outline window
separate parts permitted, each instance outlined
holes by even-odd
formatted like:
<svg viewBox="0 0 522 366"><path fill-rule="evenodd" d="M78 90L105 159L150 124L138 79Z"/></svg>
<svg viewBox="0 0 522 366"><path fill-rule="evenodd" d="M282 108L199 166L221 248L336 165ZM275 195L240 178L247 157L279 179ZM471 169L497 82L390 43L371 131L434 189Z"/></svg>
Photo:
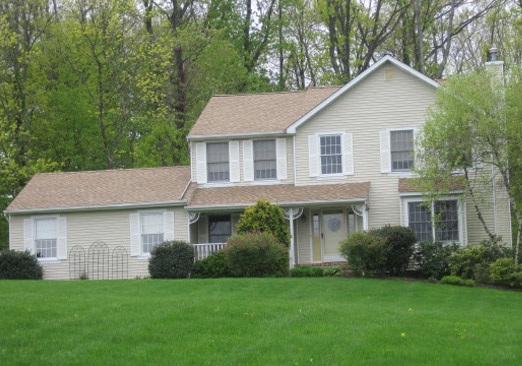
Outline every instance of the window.
<svg viewBox="0 0 522 366"><path fill-rule="evenodd" d="M275 140L262 140L260 141L254 141L253 145L254 153L254 162L255 180L259 180L276 179L277 175L276 150Z"/></svg>
<svg viewBox="0 0 522 366"><path fill-rule="evenodd" d="M322 174L342 174L342 160L341 135L333 135L331 136L320 136L320 147L321 169Z"/></svg>
<svg viewBox="0 0 522 366"><path fill-rule="evenodd" d="M153 247L160 243L164 242L163 217L163 213L142 213L140 219L141 217L141 228L142 250L144 254L150 253Z"/></svg>
<svg viewBox="0 0 522 366"><path fill-rule="evenodd" d="M222 143L207 143L207 160L208 178L208 182L216 182L229 181L230 176L229 171L229 153L228 142L224 142Z"/></svg>
<svg viewBox="0 0 522 366"><path fill-rule="evenodd" d="M36 256L39 258L57 258L57 218L47 218L45 219L35 219L35 236Z"/></svg>
<svg viewBox="0 0 522 366"><path fill-rule="evenodd" d="M408 202L408 216L409 226L415 233L418 241L429 240L446 241L459 242L459 221L458 204L457 200L448 200L446 201L437 201L430 206L422 202Z"/></svg>
<svg viewBox="0 0 522 366"><path fill-rule="evenodd" d="M392 169L393 172L409 171L413 167L414 159L414 130L401 130L399 131L390 131L390 145Z"/></svg>
<svg viewBox="0 0 522 366"><path fill-rule="evenodd" d="M209 243L224 243L232 235L231 220L230 215L223 215L219 216L209 216Z"/></svg>

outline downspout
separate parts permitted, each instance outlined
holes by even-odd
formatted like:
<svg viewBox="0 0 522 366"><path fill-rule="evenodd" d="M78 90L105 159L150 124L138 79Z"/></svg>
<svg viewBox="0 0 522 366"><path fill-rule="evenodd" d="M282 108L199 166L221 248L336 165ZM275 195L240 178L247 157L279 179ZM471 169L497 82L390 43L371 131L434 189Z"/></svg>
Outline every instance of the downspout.
<svg viewBox="0 0 522 366"><path fill-rule="evenodd" d="M498 233L497 222L497 213L496 194L496 180L494 174L494 167L495 166L491 165L491 175L492 179L493 195L493 204L494 230L495 235L496 237Z"/></svg>
<svg viewBox="0 0 522 366"><path fill-rule="evenodd" d="M297 181L297 177L296 158L296 136L294 133L293 138L293 159L294 177L294 186L295 186Z"/></svg>

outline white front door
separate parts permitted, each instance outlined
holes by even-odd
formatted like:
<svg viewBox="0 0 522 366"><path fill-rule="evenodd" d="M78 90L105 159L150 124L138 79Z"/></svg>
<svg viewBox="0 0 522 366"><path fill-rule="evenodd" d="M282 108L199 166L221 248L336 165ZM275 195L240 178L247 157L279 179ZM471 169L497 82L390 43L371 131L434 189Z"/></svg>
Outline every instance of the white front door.
<svg viewBox="0 0 522 366"><path fill-rule="evenodd" d="M328 262L341 261L345 259L339 254L340 243L347 239L347 231L344 210L337 210L335 211L324 211L322 216L323 218L322 223L323 245L323 261Z"/></svg>

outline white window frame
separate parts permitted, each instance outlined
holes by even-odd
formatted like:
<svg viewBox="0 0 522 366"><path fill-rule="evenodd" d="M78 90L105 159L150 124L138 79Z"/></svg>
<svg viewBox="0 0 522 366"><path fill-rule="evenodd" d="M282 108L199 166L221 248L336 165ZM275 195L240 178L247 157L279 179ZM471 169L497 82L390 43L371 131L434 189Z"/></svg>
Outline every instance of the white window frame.
<svg viewBox="0 0 522 366"><path fill-rule="evenodd" d="M36 216L31 216L32 221L33 233L33 250L34 254L39 262L56 263L60 263L60 260L58 258L58 221L59 215L40 215ZM55 222L56 238L55 237L56 243L56 257L37 257L37 247L36 243L37 239L37 220L48 220L52 218Z"/></svg>
<svg viewBox="0 0 522 366"><path fill-rule="evenodd" d="M219 140L221 141L216 141L206 142L206 147L205 151L206 157L206 164L205 168L207 173L206 185L211 186L221 186L225 185L226 186L230 185L231 181L231 168L230 145L230 141L228 140ZM210 181L209 177L209 173L208 150L209 145L214 144L221 144L227 143L228 159L228 164L229 176L228 180L216 181Z"/></svg>
<svg viewBox="0 0 522 366"><path fill-rule="evenodd" d="M459 239L458 241L448 240L445 241L439 240L438 241L449 244L455 242L463 245L464 241L463 234L463 227L466 223L462 222L462 220L465 216L463 215L464 203L461 197L448 196L444 196L432 201L430 205L431 212L432 228L432 237L435 242L436 238L435 208L435 202L448 201L457 201L458 230ZM428 201L419 196L414 196L412 197L403 197L402 200L403 207L405 214L405 226L409 228L409 203L424 203Z"/></svg>
<svg viewBox="0 0 522 366"><path fill-rule="evenodd" d="M255 182L260 183L258 182L266 183L279 182L278 177L277 165L278 161L277 150L277 139L273 139L267 138L269 139L256 139L252 140L252 159L253 169L254 181L252 182ZM276 174L274 178L262 178L260 179L255 177L255 143L260 141L273 141L274 143L275 159L274 158L276 169Z"/></svg>
<svg viewBox="0 0 522 366"><path fill-rule="evenodd" d="M389 175L404 176L411 176L416 175L413 170L393 171L392 149L391 142L391 132L412 131L413 135L413 151L414 155L417 147L416 142L416 132L420 127L397 127L395 128L387 128L387 133L389 152L388 150L389 156L390 171ZM415 165L415 158L414 163Z"/></svg>
<svg viewBox="0 0 522 366"><path fill-rule="evenodd" d="M317 177L318 179L341 178L346 178L347 174L344 171L344 153L343 155L345 141L345 137L346 131L326 131L324 132L319 132L315 133L317 141L317 151L318 161L320 173ZM341 173L325 174L322 173L321 154L321 137L326 137L329 136L340 136L341 144L341 166L342 170Z"/></svg>
<svg viewBox="0 0 522 366"><path fill-rule="evenodd" d="M143 235L144 235L142 231L143 230L142 223L142 218L144 215L148 215L152 214L157 215L161 215L161 222L162 228L163 240L165 240L165 234L164 219L163 217L166 211L166 209L155 209L153 210L139 210L138 213L138 220L139 230L140 244L141 256L144 257L150 257L150 251L148 252L144 252L143 247L144 243L143 242Z"/></svg>

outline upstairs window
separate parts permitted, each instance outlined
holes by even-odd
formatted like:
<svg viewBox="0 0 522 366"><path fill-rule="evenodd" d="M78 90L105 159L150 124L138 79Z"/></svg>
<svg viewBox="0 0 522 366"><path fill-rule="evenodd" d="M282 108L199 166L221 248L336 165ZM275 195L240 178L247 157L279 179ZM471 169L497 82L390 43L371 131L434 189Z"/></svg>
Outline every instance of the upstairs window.
<svg viewBox="0 0 522 366"><path fill-rule="evenodd" d="M226 182L230 181L229 149L228 142L221 143L207 143L207 170L208 182Z"/></svg>
<svg viewBox="0 0 522 366"><path fill-rule="evenodd" d="M410 171L413 166L414 160L414 130L399 130L397 131L390 131L390 145L392 172L399 172Z"/></svg>
<svg viewBox="0 0 522 366"><path fill-rule="evenodd" d="M35 219L35 238L36 256L39 258L57 258L57 218L46 218L44 219Z"/></svg>
<svg viewBox="0 0 522 366"><path fill-rule="evenodd" d="M320 152L321 170L321 174L325 175L330 174L342 174L343 171L342 166L342 156L341 135L330 135L326 136L320 136Z"/></svg>
<svg viewBox="0 0 522 366"><path fill-rule="evenodd" d="M417 241L430 240L459 242L459 221L458 204L457 200L447 200L445 201L436 201L430 206L423 202L408 202L408 215L409 227L413 230L416 235Z"/></svg>
<svg viewBox="0 0 522 366"><path fill-rule="evenodd" d="M221 215L217 216L209 216L209 243L223 243L227 241L227 240L232 234L231 215Z"/></svg>
<svg viewBox="0 0 522 366"><path fill-rule="evenodd" d="M150 253L153 247L163 242L164 241L163 218L163 213L142 213L141 216L141 229L142 251L145 254Z"/></svg>
<svg viewBox="0 0 522 366"><path fill-rule="evenodd" d="M275 140L262 140L253 142L254 156L254 164L255 180L265 180L276 179L277 175L276 147Z"/></svg>

